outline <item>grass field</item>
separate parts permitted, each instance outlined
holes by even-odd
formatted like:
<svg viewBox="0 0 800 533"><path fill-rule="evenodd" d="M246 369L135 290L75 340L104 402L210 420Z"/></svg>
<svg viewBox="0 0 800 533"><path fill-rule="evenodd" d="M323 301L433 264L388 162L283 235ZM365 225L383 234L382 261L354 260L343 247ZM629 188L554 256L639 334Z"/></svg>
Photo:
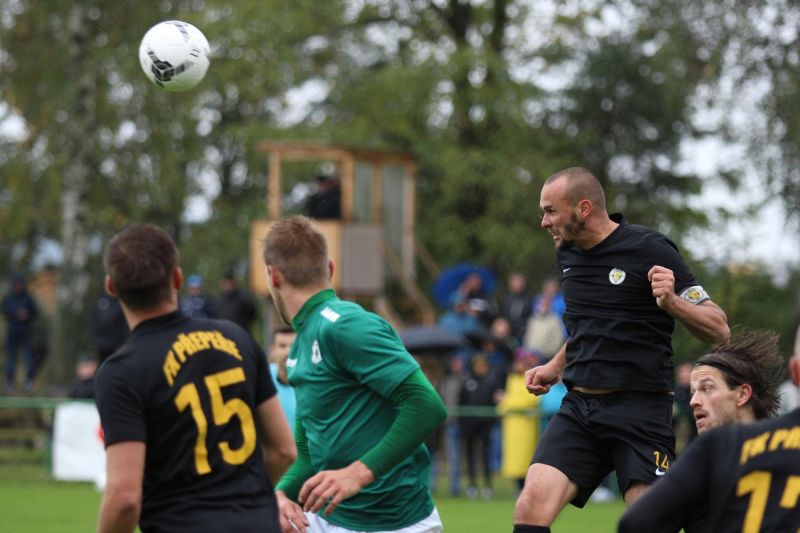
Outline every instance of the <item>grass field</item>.
<svg viewBox="0 0 800 533"><path fill-rule="evenodd" d="M91 484L52 481L43 467L27 465L23 466L0 466L0 500L3 509L0 515L0 533L30 532L41 533L84 533L96 530L97 516L101 496ZM492 500L471 500L436 495L437 505L447 533L511 533L514 499L511 487L499 480L496 495ZM625 506L620 500L609 503L590 504L582 511L569 506L554 525L553 530L562 533L603 533L615 531L617 521Z"/></svg>

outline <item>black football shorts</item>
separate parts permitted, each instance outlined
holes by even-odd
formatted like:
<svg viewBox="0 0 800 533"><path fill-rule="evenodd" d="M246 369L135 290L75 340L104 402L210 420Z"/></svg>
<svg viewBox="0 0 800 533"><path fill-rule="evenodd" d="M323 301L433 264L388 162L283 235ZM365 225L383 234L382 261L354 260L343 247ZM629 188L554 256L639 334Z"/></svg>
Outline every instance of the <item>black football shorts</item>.
<svg viewBox="0 0 800 533"><path fill-rule="evenodd" d="M595 489L612 470L616 471L620 491L624 494L632 482L652 483L667 471L675 455L675 441L672 421L673 395L668 393L616 392L605 394L587 394L571 390L565 397L559 411L549 423L536 449L531 463L543 463L558 469L579 486L578 493L571 503L578 507L583 507Z"/></svg>

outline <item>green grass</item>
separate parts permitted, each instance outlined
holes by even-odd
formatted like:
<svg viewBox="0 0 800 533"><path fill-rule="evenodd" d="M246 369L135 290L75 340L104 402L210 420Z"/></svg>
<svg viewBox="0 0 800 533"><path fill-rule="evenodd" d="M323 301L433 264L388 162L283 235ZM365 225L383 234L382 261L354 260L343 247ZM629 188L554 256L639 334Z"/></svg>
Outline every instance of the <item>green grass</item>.
<svg viewBox="0 0 800 533"><path fill-rule="evenodd" d="M498 497L489 501L479 500L472 501L461 498L437 497L436 502L447 533L511 533L513 525L514 498ZM624 509L624 503L620 500L609 503L590 503L583 509L567 506L553 525L552 530L559 533L606 533L616 531L616 524Z"/></svg>
<svg viewBox="0 0 800 533"><path fill-rule="evenodd" d="M0 517L0 532L35 531L41 533L71 533L96 531L97 525L97 516L101 495L97 492L92 484L52 481L42 465L33 465L9 466L4 464L0 469L0 499L3 503L3 511Z"/></svg>
<svg viewBox="0 0 800 533"><path fill-rule="evenodd" d="M82 533L96 530L98 513L101 496L92 484L52 481L42 465L10 465L0 464L0 500L3 504L3 511L0 515L0 532L29 531L39 533ZM510 484L502 480L497 480L495 497L490 500L471 500L435 494L437 505L447 533L511 533L514 507L514 496ZM554 525L552 530L561 533L603 533L615 531L617 521L624 509L624 504L619 500L609 503L588 504L582 511L568 505Z"/></svg>

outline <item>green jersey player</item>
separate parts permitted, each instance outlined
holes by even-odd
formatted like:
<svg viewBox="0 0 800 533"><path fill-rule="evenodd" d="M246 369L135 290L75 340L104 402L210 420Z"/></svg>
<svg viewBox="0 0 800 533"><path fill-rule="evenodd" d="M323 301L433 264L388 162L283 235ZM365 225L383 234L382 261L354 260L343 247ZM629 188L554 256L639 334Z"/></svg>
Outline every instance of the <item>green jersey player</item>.
<svg viewBox="0 0 800 533"><path fill-rule="evenodd" d="M296 330L297 336L287 361L289 383L295 387L297 404L295 432L299 458L276 486L281 524L285 530L312 531L402 531L407 533L440 532L443 528L428 488L430 460L422 441L446 418L445 406L391 326L380 317L338 297L330 286L334 265L328 258L325 238L308 218L299 216L277 222L271 228L264 243L264 257L271 294L281 319Z"/></svg>

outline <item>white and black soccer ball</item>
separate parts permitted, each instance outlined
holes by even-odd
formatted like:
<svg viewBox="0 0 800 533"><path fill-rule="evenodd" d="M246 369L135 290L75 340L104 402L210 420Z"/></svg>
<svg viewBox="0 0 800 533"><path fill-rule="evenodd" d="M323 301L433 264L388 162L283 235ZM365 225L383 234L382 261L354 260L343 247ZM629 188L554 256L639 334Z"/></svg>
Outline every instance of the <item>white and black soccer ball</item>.
<svg viewBox="0 0 800 533"><path fill-rule="evenodd" d="M188 90L196 86L204 77L208 69L210 49L208 41L200 30L194 26L185 22L172 20L159 23L148 30L142 39L139 50L139 57L142 68L148 78L157 86L171 92L179 92Z"/></svg>

